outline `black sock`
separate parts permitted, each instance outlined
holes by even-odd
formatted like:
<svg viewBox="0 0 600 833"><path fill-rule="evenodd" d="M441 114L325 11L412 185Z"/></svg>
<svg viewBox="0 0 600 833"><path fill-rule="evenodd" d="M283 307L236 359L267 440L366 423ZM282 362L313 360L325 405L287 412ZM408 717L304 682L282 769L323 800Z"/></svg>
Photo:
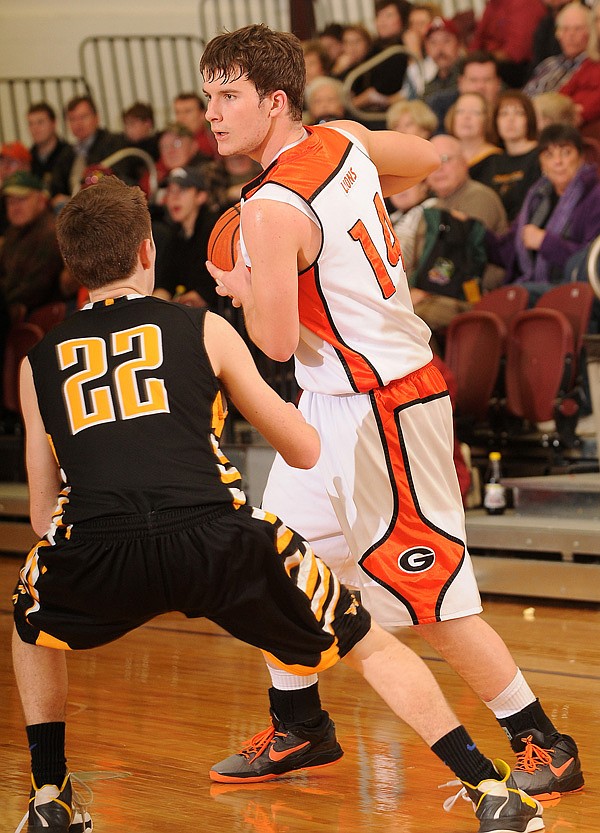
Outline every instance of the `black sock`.
<svg viewBox="0 0 600 833"><path fill-rule="evenodd" d="M493 766L492 762L480 752L464 727L461 725L444 736L431 747L432 751L456 774L459 779L471 785L476 786L483 780L491 779L498 780L498 773Z"/></svg>
<svg viewBox="0 0 600 833"><path fill-rule="evenodd" d="M31 765L32 773L36 786L40 788L47 784L53 784L58 787L62 786L66 773L65 742L65 722L51 722L31 725L26 727L31 757Z"/></svg>
<svg viewBox="0 0 600 833"><path fill-rule="evenodd" d="M269 691L269 696L271 707L280 721L287 726L308 723L318 723L323 715L317 682L310 687L296 690L282 690L271 687Z"/></svg>
<svg viewBox="0 0 600 833"><path fill-rule="evenodd" d="M533 728L544 735L545 744L549 748L560 734L544 711L538 699L516 713L506 718L497 719L500 725L506 733L514 751L519 752L523 750L522 737Z"/></svg>

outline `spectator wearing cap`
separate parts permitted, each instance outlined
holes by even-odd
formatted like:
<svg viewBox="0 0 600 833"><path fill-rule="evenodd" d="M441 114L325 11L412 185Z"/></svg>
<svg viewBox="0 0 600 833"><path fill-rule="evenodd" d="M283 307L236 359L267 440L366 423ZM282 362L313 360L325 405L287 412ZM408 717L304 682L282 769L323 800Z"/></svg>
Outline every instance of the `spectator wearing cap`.
<svg viewBox="0 0 600 833"><path fill-rule="evenodd" d="M15 141L2 144L0 151L0 185L9 177L16 172L24 170L30 170L32 158L28 149L20 141Z"/></svg>
<svg viewBox="0 0 600 833"><path fill-rule="evenodd" d="M218 299L213 278L206 269L207 251L210 233L218 217L211 207L211 187L205 169L191 166L173 168L167 177L164 203L171 225L163 244L157 246L155 296L190 306L216 308ZM159 232L158 239L164 239Z"/></svg>
<svg viewBox="0 0 600 833"><path fill-rule="evenodd" d="M2 144L0 148L0 187L7 178L19 171L29 171L31 167L31 155L25 146L21 142L15 141ZM4 236L8 226L8 222L6 210L5 199L3 195L0 198L0 238Z"/></svg>
<svg viewBox="0 0 600 833"><path fill-rule="evenodd" d="M89 165L103 163L106 158L127 145L123 137L100 127L99 117L95 103L90 96L79 96L70 100L66 107L66 119L70 130L76 140L74 145L65 149L56 163L51 184L52 205L59 206L80 190L82 174ZM116 175L127 181L133 181L130 162L123 160L113 166Z"/></svg>
<svg viewBox="0 0 600 833"><path fill-rule="evenodd" d="M425 33L423 44L426 56L422 65L425 83L420 97L429 104L432 99L441 98L445 96L457 96L458 90L459 65L462 51L458 29L453 21L436 16L432 21Z"/></svg>
<svg viewBox="0 0 600 833"><path fill-rule="evenodd" d="M56 114L51 105L44 101L40 101L31 105L28 109L27 114L28 129L33 143L30 148L31 158L31 170L50 190L54 168L63 152L68 152L69 144L57 134L56 121Z"/></svg>
<svg viewBox="0 0 600 833"><path fill-rule="evenodd" d="M220 156L217 149L217 145L209 125L206 119L206 110L204 100L196 92L180 92L173 101L174 121L188 128L191 132L195 140L197 152L203 157L218 160Z"/></svg>
<svg viewBox="0 0 600 833"><path fill-rule="evenodd" d="M33 309L60 298L59 280L64 266L55 234L54 215L49 206L49 195L41 180L28 171L19 171L6 179L1 189L5 197L9 225L0 254L0 290L9 309L12 320L20 320Z"/></svg>
<svg viewBox="0 0 600 833"><path fill-rule="evenodd" d="M499 74L506 85L513 88L520 88L525 81L532 56L534 34L538 24L546 14L546 9L542 0L488 0L483 12L478 22L469 46L472 51L480 50L489 51L495 58L498 63Z"/></svg>

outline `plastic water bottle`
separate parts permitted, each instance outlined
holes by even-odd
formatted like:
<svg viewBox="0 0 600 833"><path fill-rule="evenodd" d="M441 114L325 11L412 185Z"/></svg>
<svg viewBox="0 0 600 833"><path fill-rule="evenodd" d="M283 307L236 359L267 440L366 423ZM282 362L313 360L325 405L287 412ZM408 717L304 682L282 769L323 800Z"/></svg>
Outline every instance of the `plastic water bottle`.
<svg viewBox="0 0 600 833"><path fill-rule="evenodd" d="M492 451L489 455L489 461L485 479L483 504L487 513L491 515L500 515L504 513L506 506L506 496L505 489L501 482L502 477L501 464L501 453Z"/></svg>

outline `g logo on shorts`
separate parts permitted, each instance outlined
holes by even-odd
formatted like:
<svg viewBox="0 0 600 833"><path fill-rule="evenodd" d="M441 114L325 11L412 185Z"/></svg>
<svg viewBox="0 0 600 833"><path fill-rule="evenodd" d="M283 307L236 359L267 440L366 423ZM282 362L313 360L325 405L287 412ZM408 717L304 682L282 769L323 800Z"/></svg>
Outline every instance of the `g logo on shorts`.
<svg viewBox="0 0 600 833"><path fill-rule="evenodd" d="M422 546L417 546L405 550L398 558L398 567L403 571L409 573L425 572L431 568L435 562L435 552L430 547Z"/></svg>

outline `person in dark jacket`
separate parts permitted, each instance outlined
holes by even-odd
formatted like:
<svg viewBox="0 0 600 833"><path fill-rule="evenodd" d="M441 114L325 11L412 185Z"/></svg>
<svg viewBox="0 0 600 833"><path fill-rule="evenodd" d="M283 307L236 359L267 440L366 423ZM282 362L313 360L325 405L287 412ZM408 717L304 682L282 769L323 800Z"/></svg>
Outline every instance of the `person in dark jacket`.
<svg viewBox="0 0 600 833"><path fill-rule="evenodd" d="M72 195L80 190L82 176L86 168L93 164L101 163L114 152L127 146L125 138L100 127L98 111L91 96L77 96L69 101L66 107L66 118L71 132L75 138L75 144L64 149L56 163L50 188L54 207L65 203ZM129 179L129 164L124 161L110 166L121 179Z"/></svg>

